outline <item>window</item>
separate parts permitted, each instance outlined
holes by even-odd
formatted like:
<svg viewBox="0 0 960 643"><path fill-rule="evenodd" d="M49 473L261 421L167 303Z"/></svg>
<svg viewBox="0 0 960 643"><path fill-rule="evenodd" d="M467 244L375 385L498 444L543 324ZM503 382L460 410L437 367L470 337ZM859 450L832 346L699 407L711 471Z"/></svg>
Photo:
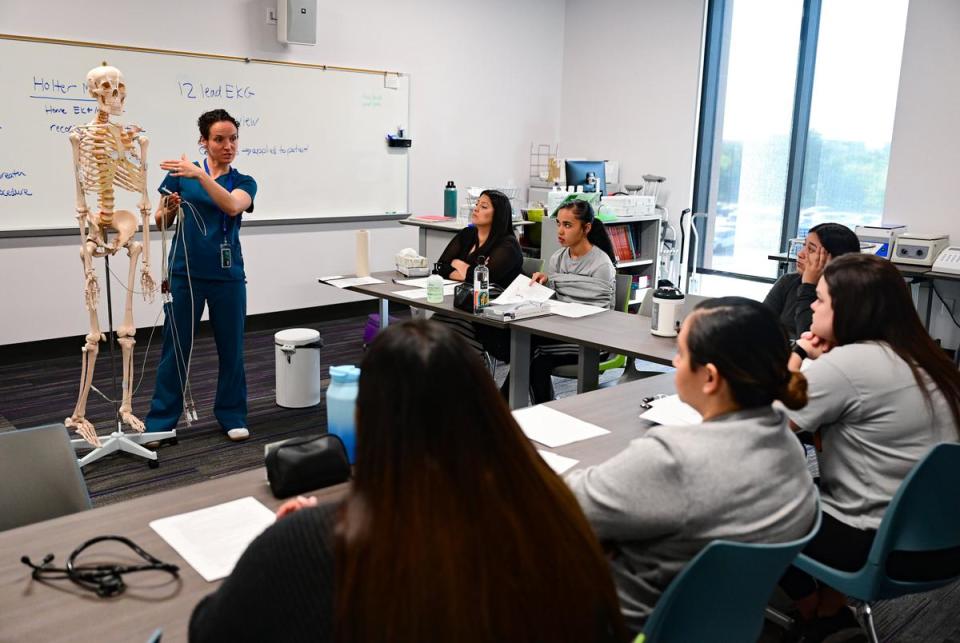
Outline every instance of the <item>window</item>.
<svg viewBox="0 0 960 643"><path fill-rule="evenodd" d="M810 227L826 220L850 225L877 223L881 220L908 0L709 0L707 41L694 199L696 211L711 213L704 231L708 240L698 261L707 271L757 278L773 278L777 264L767 256L785 250L790 237L803 236Z"/></svg>

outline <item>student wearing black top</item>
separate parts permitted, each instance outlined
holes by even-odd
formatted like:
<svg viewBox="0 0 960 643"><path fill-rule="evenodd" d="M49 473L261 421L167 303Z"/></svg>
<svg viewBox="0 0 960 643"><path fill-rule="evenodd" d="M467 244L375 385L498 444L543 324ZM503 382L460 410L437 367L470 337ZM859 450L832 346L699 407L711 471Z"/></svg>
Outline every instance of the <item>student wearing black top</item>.
<svg viewBox="0 0 960 643"><path fill-rule="evenodd" d="M487 643L499 642L618 643L627 639L607 558L571 491L540 457L520 429L477 356L447 326L418 320L391 326L379 334L362 361L356 412L357 452L352 483L340 507L318 506L316 499L294 499L280 508L278 521L252 542L222 586L198 605L190 621L190 641L204 641L336 641L340 643L434 642ZM458 381L458 395L437 395L436 382Z"/></svg>
<svg viewBox="0 0 960 643"><path fill-rule="evenodd" d="M490 283L505 288L522 272L523 256L512 226L512 209L509 199L501 192L494 190L484 190L478 199L471 216L471 224L462 230L453 238L439 258L440 275L445 278L472 284L474 270L480 257L485 257L489 273ZM430 319L437 322L446 324L461 335L477 352L482 352L487 328L450 315L436 314Z"/></svg>
<svg viewBox="0 0 960 643"><path fill-rule="evenodd" d="M512 208L509 200L501 191L487 190L482 192L471 215L471 225L458 232L445 249L438 260L441 276L447 279L472 283L474 269L480 256L486 257L490 275L490 281L505 288L521 273L523 258L519 243L513 232L512 219Z"/></svg>
<svg viewBox="0 0 960 643"><path fill-rule="evenodd" d="M828 261L844 254L860 252L859 240L851 230L842 224L834 223L822 223L811 228L806 237L804 245L797 255L797 272L787 274L778 279L763 302L777 313L790 338L795 339L810 329L812 318L811 304L816 300L816 286Z"/></svg>

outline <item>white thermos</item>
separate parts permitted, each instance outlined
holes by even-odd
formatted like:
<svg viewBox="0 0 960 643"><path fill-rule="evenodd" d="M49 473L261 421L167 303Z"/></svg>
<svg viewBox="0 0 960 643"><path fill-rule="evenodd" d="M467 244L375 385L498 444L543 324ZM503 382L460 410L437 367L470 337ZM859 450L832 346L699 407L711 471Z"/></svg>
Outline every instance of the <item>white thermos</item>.
<svg viewBox="0 0 960 643"><path fill-rule="evenodd" d="M661 283L659 287L655 290L652 298L651 333L658 336L669 337L674 337L678 335L681 319L681 315L685 299L683 293L667 281Z"/></svg>

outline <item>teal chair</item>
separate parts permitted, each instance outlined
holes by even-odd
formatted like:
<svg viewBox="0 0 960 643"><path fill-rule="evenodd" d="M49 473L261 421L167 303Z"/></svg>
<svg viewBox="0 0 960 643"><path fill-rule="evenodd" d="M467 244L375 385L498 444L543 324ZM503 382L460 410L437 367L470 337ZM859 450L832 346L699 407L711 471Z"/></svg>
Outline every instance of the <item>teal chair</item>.
<svg viewBox="0 0 960 643"><path fill-rule="evenodd" d="M783 573L820 527L820 512L818 503L815 523L806 535L799 539L783 543L771 544L742 543L718 540L712 542L695 557L667 587L635 643L656 643L662 641L757 641L763 627L765 611L770 596Z"/></svg>
<svg viewBox="0 0 960 643"><path fill-rule="evenodd" d="M856 572L838 571L801 553L793 565L838 591L863 602L861 613L872 642L877 643L870 602L927 591L952 583L960 577L960 444L944 443L933 448L913 469L901 484L886 511L864 567Z"/></svg>

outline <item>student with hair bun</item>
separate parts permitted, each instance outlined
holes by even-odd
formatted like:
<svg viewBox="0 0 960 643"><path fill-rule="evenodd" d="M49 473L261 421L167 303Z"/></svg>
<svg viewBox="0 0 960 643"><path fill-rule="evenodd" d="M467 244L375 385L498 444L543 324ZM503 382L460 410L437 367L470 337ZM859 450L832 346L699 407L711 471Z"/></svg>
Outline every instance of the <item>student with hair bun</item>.
<svg viewBox="0 0 960 643"><path fill-rule="evenodd" d="M806 402L806 382L802 374L787 370L786 361L790 354L788 339L774 312L759 302L737 297L727 297L703 301L683 323L674 360L676 389L680 399L701 413L702 424L683 426L656 426L605 463L570 473L566 479L602 543L613 550L611 565L628 628L639 632L665 587L702 548L715 539L760 543L786 542L807 534L815 521L816 490L806 466L802 447L789 430L785 413L772 404L777 399L790 409L800 409Z"/></svg>

